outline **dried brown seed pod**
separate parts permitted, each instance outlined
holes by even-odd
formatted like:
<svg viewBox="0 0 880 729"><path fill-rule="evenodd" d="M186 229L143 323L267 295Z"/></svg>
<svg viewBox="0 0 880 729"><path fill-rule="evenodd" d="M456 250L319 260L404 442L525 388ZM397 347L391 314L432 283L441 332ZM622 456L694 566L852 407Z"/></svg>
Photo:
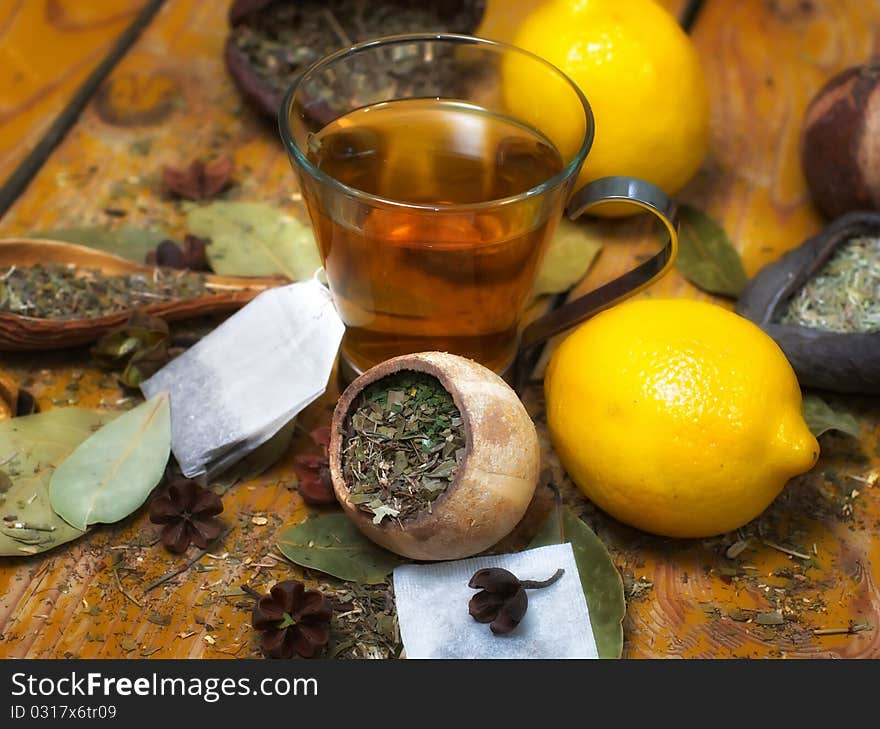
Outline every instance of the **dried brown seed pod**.
<svg viewBox="0 0 880 729"><path fill-rule="evenodd" d="M801 143L801 157L804 174L815 205L831 219L853 210L880 210L880 58L869 63L849 68L831 78L814 97L805 114Z"/></svg>
<svg viewBox="0 0 880 729"><path fill-rule="evenodd" d="M534 494L540 466L540 451L535 427L515 392L495 373L471 360L443 352L425 352L393 358L372 368L358 378L344 391L335 408L331 430L329 452L331 477L337 498L348 516L367 537L385 548L409 558L423 560L446 560L463 558L483 551L510 533L524 514ZM377 524L354 504L343 474L342 452L345 427L351 406L364 388L381 379L401 371L421 372L435 377L451 395L462 416L466 439L466 450L453 480L442 494L434 501L430 512L424 511L401 523L393 519L383 519Z"/></svg>

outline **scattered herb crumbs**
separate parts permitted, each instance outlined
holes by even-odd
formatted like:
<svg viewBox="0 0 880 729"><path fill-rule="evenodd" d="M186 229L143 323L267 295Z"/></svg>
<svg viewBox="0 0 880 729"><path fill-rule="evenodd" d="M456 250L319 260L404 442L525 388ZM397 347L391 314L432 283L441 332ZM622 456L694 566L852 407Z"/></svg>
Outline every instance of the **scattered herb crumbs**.
<svg viewBox="0 0 880 729"><path fill-rule="evenodd" d="M435 377L406 370L381 379L364 390L353 403L346 423L343 446L343 473L354 503L363 511L372 514L374 523L380 523L386 516L402 522L432 508L432 504L454 480L465 451L465 435L462 417L450 394Z"/></svg>

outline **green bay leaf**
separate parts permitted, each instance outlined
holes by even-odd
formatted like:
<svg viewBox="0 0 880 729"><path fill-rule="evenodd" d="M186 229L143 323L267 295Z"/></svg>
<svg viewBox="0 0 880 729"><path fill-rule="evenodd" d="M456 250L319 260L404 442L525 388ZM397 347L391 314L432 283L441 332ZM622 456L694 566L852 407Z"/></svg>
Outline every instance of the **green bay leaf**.
<svg viewBox="0 0 880 729"><path fill-rule="evenodd" d="M402 562L400 558L370 541L357 529L348 517L341 513L327 513L310 518L301 523L284 529L278 537L278 546L283 555L296 564L323 572L344 580L365 584L377 584L383 582L388 574Z"/></svg>
<svg viewBox="0 0 880 729"><path fill-rule="evenodd" d="M581 582L588 606L592 628L600 658L620 658L622 653L623 637L622 621L626 611L626 606L622 579L605 546L588 526L567 508L559 507L551 512L529 547L533 548L566 542L571 543Z"/></svg>
<svg viewBox="0 0 880 729"><path fill-rule="evenodd" d="M711 217L702 211L691 206L683 205L680 208L680 242L676 266L679 272L690 282L706 292L735 298L739 296L748 280L739 254L732 244L723 228Z"/></svg>
<svg viewBox="0 0 880 729"><path fill-rule="evenodd" d="M573 222L566 219L562 219L556 232L547 249L532 291L532 296L560 293L566 291L583 278L602 246L598 231L592 222Z"/></svg>
<svg viewBox="0 0 880 729"><path fill-rule="evenodd" d="M162 230L147 230L129 226L123 226L114 229L87 226L65 228L29 233L27 237L57 240L73 243L97 249L134 261L143 263L148 252L153 249L163 240L168 238L167 232Z"/></svg>
<svg viewBox="0 0 880 729"><path fill-rule="evenodd" d="M101 412L73 407L53 409L42 413L11 419L0 424L0 471L5 477L0 480L0 517L15 517L15 521L7 519L0 523L0 556L23 556L44 551L78 538L86 532L71 526L53 511L49 496L49 483L55 468L99 428L117 416L114 412ZM16 528L14 524L22 524L24 528ZM28 526L37 526L41 529L32 529Z"/></svg>
<svg viewBox="0 0 880 729"><path fill-rule="evenodd" d="M129 515L142 505L163 476L170 454L171 434L169 401L167 393L162 393L123 414L97 431L73 451L55 471L50 480L49 491L52 509L72 526L82 530L95 523L113 523Z"/></svg>
<svg viewBox="0 0 880 729"><path fill-rule="evenodd" d="M217 201L209 204L191 207L187 214L187 226L191 234L212 239L206 253L212 270L219 275L238 276L260 276L283 275L294 281L310 278L321 264L313 233L309 226L267 204L235 201Z"/></svg>
<svg viewBox="0 0 880 729"><path fill-rule="evenodd" d="M813 435L817 438L824 433L831 430L836 430L857 438L861 435L859 426L854 416L849 413L837 412L823 400L814 394L805 394L803 400L803 414L806 422Z"/></svg>

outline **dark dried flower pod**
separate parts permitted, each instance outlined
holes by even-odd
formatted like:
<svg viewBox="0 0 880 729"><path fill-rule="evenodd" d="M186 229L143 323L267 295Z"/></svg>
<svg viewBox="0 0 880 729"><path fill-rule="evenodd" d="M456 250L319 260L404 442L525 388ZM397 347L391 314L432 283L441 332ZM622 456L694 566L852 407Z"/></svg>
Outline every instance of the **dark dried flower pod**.
<svg viewBox="0 0 880 729"><path fill-rule="evenodd" d="M470 588L482 588L469 601L469 614L479 623L490 623L490 628L494 634L507 634L517 627L527 611L528 601L526 592L515 575L506 570L498 568L488 568L477 571L468 583Z"/></svg>
<svg viewBox="0 0 880 729"><path fill-rule="evenodd" d="M314 443L322 449L322 454L300 454L295 457L293 468L298 480L298 489L303 500L309 505L328 505L337 503L337 499L333 488L329 464L329 455L328 450L330 434L330 427L322 426L311 431L310 436Z"/></svg>
<svg viewBox="0 0 880 729"><path fill-rule="evenodd" d="M175 553L183 553L191 543L201 548L205 548L221 534L222 523L215 517L223 511L223 504L219 496L209 489L201 487L194 481L182 478L171 482L166 495L155 498L150 504L149 513L151 522L164 525L161 534L161 539L166 548Z"/></svg>
<svg viewBox="0 0 880 729"><path fill-rule="evenodd" d="M197 159L193 161L185 168L178 168L166 166L162 170L162 185L170 193L179 197L198 201L213 198L230 184L234 168L234 164L231 158L222 157L206 161Z"/></svg>
<svg viewBox="0 0 880 729"><path fill-rule="evenodd" d="M469 600L469 614L479 623L489 623L493 634L500 635L508 633L517 627L526 613L528 606L527 589L540 589L552 585L565 573L561 568L549 578L543 581L521 580L507 570L500 568L484 568L476 572L469 581L469 587L482 590Z"/></svg>
<svg viewBox="0 0 880 729"><path fill-rule="evenodd" d="M332 610L322 592L306 590L301 581L289 580L274 584L268 596L261 597L254 608L252 616L252 626L262 632L261 646L266 655L273 658L292 658L295 654L307 658L315 656L329 641Z"/></svg>
<svg viewBox="0 0 880 729"><path fill-rule="evenodd" d="M880 237L880 213L854 212L843 216L775 262L766 266L747 284L736 305L736 312L753 321L776 341L792 365L802 385L846 393L880 394L880 332L840 333L794 325L779 323L780 315L789 300L800 288L823 268L838 247L854 238L865 236Z"/></svg>

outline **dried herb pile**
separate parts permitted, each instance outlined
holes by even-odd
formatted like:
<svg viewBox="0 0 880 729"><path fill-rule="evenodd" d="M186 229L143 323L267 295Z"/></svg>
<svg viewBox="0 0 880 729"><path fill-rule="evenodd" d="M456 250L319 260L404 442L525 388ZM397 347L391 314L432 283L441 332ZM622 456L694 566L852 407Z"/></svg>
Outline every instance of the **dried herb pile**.
<svg viewBox="0 0 880 729"><path fill-rule="evenodd" d="M333 51L357 42L381 36L422 31L470 33L475 28L482 13L482 3L471 0L438 4L385 0L381 2L362 0L302 0L298 2L273 2L249 14L232 29L232 41L240 53L245 57L253 72L279 96L283 95L294 78L309 65Z"/></svg>
<svg viewBox="0 0 880 729"><path fill-rule="evenodd" d="M365 389L353 403L346 425L343 444L343 473L354 503L362 510L373 515L374 524L389 516L402 522L423 512L430 512L433 504L454 479L465 452L465 434L461 415L448 391L433 376L412 372L400 372L382 379Z"/></svg>
<svg viewBox="0 0 880 729"><path fill-rule="evenodd" d="M37 318L56 319L96 318L107 314L164 301L194 298L206 293L205 277L187 272L156 268L152 275L137 273L118 275L107 275L96 269L82 268L67 264L47 263L24 267L12 266L0 270L0 311Z"/></svg>
<svg viewBox="0 0 880 729"><path fill-rule="evenodd" d="M839 333L867 332L880 330L880 237L859 237L842 244L835 252L823 268L792 297L782 315L781 323L802 326Z"/></svg>

